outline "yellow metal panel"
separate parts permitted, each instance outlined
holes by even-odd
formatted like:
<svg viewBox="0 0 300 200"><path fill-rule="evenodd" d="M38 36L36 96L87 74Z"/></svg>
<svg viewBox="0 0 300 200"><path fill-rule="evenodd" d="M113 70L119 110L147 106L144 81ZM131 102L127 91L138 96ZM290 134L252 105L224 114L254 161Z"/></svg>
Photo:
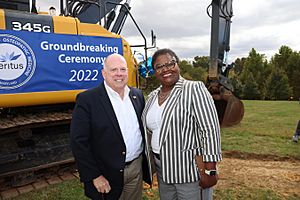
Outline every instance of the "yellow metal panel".
<svg viewBox="0 0 300 200"><path fill-rule="evenodd" d="M34 105L55 104L75 102L75 98L78 93L85 90L67 90L69 91L39 92L27 93L5 94L0 94L0 107L6 107L29 106ZM121 36L110 32L105 29L99 25L95 24L90 24L82 23L77 19L69 17L57 16L53 16L54 32L61 34L75 34L91 36L99 36L106 37L121 38ZM133 56L130 46L124 39L122 39L123 47L123 54L128 64L129 72L129 79L128 84L131 86L138 87L137 65L136 61ZM0 29L5 29L5 20L4 11L0 9Z"/></svg>
<svg viewBox="0 0 300 200"><path fill-rule="evenodd" d="M123 45L123 54L126 60L128 67L128 85L135 87L138 87L137 74L137 64L135 59L132 53L129 43L123 39L122 41Z"/></svg>
<svg viewBox="0 0 300 200"><path fill-rule="evenodd" d="M51 104L66 103L75 102L76 95L85 90L70 90L68 91L47 92L20 93L18 94L0 94L0 107L4 108L7 107L27 106L36 105Z"/></svg>
<svg viewBox="0 0 300 200"><path fill-rule="evenodd" d="M4 10L0 9L0 29L4 29L5 31L6 27L5 22L5 17Z"/></svg>
<svg viewBox="0 0 300 200"><path fill-rule="evenodd" d="M61 16L53 16L54 31L55 33L64 34L77 34L76 20L74 18Z"/></svg>
<svg viewBox="0 0 300 200"><path fill-rule="evenodd" d="M80 35L95 36L112 37L116 38L120 38L120 36L116 34L110 32L101 26L97 24L79 23L78 24L78 34Z"/></svg>

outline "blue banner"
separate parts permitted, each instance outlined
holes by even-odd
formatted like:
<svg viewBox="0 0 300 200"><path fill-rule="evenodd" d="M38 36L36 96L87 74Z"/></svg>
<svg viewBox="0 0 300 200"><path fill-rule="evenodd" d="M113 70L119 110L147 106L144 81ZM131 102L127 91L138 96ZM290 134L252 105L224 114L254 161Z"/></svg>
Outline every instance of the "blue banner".
<svg viewBox="0 0 300 200"><path fill-rule="evenodd" d="M94 36L69 35L57 34L37 33L21 31L0 30L0 94L38 92L86 89L94 87L100 84L103 80L101 72L104 60L107 56L113 53L117 53L123 55L122 38L113 38Z"/></svg>

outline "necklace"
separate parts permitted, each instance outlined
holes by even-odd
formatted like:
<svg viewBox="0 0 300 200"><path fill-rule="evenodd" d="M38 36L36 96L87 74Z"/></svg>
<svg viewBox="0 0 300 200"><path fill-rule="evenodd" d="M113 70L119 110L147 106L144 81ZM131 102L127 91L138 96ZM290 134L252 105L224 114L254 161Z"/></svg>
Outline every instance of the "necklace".
<svg viewBox="0 0 300 200"><path fill-rule="evenodd" d="M164 93L160 91L158 96L160 104L162 104L168 97L170 95L171 91L165 92Z"/></svg>

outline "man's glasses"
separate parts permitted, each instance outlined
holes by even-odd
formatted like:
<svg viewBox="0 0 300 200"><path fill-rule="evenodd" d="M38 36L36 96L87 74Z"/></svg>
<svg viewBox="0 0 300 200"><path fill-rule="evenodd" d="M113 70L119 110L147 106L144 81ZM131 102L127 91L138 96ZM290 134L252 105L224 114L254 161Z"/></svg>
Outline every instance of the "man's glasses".
<svg viewBox="0 0 300 200"><path fill-rule="evenodd" d="M158 73L162 72L163 69L167 69L168 70L174 68L176 64L176 60L171 60L170 62L163 64L161 64L154 66L155 71L159 72Z"/></svg>

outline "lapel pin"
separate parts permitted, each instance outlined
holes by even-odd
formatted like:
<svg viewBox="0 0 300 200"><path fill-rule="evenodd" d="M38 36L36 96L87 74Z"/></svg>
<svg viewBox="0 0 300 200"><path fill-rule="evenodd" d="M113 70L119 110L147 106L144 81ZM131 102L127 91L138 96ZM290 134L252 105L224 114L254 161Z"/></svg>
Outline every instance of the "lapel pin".
<svg viewBox="0 0 300 200"><path fill-rule="evenodd" d="M133 99L136 99L138 97L134 96L133 95Z"/></svg>

